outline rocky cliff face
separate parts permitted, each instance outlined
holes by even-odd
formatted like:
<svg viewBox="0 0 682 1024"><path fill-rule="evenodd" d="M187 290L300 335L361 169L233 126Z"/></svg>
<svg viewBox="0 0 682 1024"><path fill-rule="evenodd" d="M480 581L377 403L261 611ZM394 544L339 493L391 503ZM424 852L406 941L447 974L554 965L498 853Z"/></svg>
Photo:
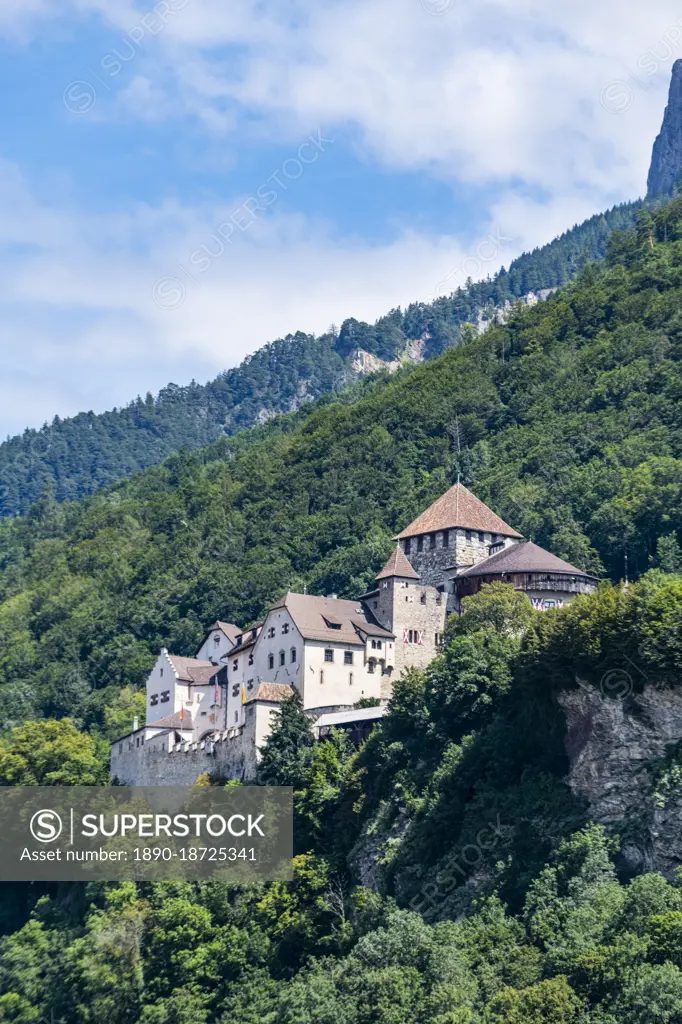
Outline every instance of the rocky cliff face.
<svg viewBox="0 0 682 1024"><path fill-rule="evenodd" d="M562 694L559 699L567 719L566 747L570 762L569 784L575 795L588 803L588 817L621 836L623 857L630 869L662 872L669 875L682 864L682 786L671 785L663 797L659 795L664 760L682 739L682 691L646 685L641 693L628 692L623 699L605 696L592 685L578 681L577 689Z"/></svg>
<svg viewBox="0 0 682 1024"><path fill-rule="evenodd" d="M647 186L647 194L651 197L671 193L682 174L682 59L674 63L668 103L665 112L661 131L654 144L652 159Z"/></svg>

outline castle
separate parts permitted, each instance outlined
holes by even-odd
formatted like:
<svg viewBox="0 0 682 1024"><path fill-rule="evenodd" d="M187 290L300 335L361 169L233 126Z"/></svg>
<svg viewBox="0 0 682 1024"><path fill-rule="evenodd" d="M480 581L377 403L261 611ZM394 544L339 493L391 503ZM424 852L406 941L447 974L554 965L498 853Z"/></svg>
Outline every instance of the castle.
<svg viewBox="0 0 682 1024"><path fill-rule="evenodd" d="M263 620L244 629L219 620L211 627L193 659L161 651L146 683L146 724L117 739L111 747L111 776L128 785L192 784L205 772L247 781L255 776L259 751L270 732L281 702L298 690L319 739L333 728L347 729L359 737L383 714L395 680L407 667L425 668L438 653L448 614L460 612L462 600L495 579L514 584L540 610L560 606L595 588L597 580L533 543L525 540L460 483L452 487L395 538L397 545L369 592L353 600L288 593L269 609ZM355 709L356 703L372 700L376 706Z"/></svg>

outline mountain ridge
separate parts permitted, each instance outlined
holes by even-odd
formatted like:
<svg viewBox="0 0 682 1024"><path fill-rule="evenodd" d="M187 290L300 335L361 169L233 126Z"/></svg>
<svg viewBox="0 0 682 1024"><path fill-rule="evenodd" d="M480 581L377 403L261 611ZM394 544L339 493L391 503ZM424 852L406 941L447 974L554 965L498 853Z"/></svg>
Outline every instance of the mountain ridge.
<svg viewBox="0 0 682 1024"><path fill-rule="evenodd" d="M353 365L357 352L367 353L372 370L402 363L410 346L423 346L422 356L429 360L461 342L463 326L472 323L481 330L506 304L543 290L556 288L573 279L585 262L602 258L611 232L631 226L643 204L640 200L618 205L568 230L550 243L523 254L490 279L468 285L430 303L417 302L384 315L372 325L349 318L337 334L327 333L318 338L300 331L270 343L206 384L166 385L155 399L150 393L121 408L98 414L86 412L25 431L0 443L0 517L24 514L49 486L59 501L83 497L156 464L183 447L194 449L296 409L304 402L340 391L365 371Z"/></svg>

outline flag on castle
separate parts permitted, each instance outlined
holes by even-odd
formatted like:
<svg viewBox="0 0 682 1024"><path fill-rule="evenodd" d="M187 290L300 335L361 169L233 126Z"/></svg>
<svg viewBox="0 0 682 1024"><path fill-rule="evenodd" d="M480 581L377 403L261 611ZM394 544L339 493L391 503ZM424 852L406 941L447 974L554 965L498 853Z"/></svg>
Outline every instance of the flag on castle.
<svg viewBox="0 0 682 1024"><path fill-rule="evenodd" d="M242 704L246 704L246 690L244 685L242 683Z"/></svg>
<svg viewBox="0 0 682 1024"><path fill-rule="evenodd" d="M216 682L215 687L215 693L214 704L219 707L221 706L221 695L220 686L218 682Z"/></svg>

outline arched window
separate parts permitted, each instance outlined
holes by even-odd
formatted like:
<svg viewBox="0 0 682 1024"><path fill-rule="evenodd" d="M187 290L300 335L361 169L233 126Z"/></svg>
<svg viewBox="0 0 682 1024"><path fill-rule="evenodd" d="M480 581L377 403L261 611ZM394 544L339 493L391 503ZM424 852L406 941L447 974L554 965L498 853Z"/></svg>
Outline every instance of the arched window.
<svg viewBox="0 0 682 1024"><path fill-rule="evenodd" d="M274 655L269 653L268 658L268 668L273 670L274 666Z"/></svg>
<svg viewBox="0 0 682 1024"><path fill-rule="evenodd" d="M297 662L297 655L296 648L292 647L290 653L290 660L292 664Z"/></svg>

